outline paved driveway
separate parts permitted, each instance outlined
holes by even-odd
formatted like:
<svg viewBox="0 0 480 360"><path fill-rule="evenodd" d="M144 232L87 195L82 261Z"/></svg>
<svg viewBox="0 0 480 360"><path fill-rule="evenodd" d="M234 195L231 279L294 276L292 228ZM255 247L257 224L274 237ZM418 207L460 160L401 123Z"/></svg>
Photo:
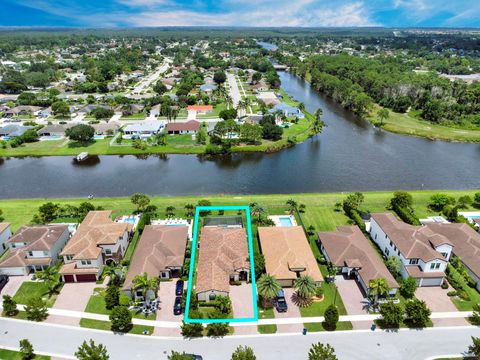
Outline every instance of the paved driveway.
<svg viewBox="0 0 480 360"><path fill-rule="evenodd" d="M53 306L54 309L59 309L83 312L90 298L93 294L95 288L102 287L104 285L93 283L65 283ZM66 317L56 315L52 315L47 318L46 322L66 325L79 326L80 318Z"/></svg>
<svg viewBox="0 0 480 360"><path fill-rule="evenodd" d="M337 276L335 282L340 296L345 306L348 315L359 315L366 314L367 310L364 306L364 295L360 287L357 282L353 279L345 279L341 276ZM353 322L353 329L368 329L373 323L369 321L365 322Z"/></svg>
<svg viewBox="0 0 480 360"><path fill-rule="evenodd" d="M252 287L251 284L243 283L239 286L230 286L229 295L232 302L233 313L234 318L249 318L253 317ZM235 327L235 334L247 335L250 334L257 334L257 326L246 326L244 327Z"/></svg>
<svg viewBox="0 0 480 360"><path fill-rule="evenodd" d="M292 301L292 297L295 291L293 288L284 288L285 296L288 306L287 312L281 313L278 312L274 309L275 318L293 318L302 317L298 306ZM293 333L297 332L298 333L302 332L303 328L303 324L281 324L277 325L277 333Z"/></svg>
<svg viewBox="0 0 480 360"><path fill-rule="evenodd" d="M418 287L414 295L419 299L425 301L432 312L453 312L458 311L457 309L448 296L446 292L454 290L452 288L444 289L440 287ZM456 319L454 318L452 319L436 319L432 320L435 326L444 326L467 325L467 320L460 318Z"/></svg>
<svg viewBox="0 0 480 360"><path fill-rule="evenodd" d="M160 282L160 286L159 288L158 295L160 302L160 308L157 312L156 320L163 321L181 321L184 317L180 315L176 316L173 313L173 307L175 299L175 294L176 278L175 280L166 282ZM180 329L160 328L154 328L154 335L161 336L181 336Z"/></svg>
<svg viewBox="0 0 480 360"><path fill-rule="evenodd" d="M1 292L1 296L6 295L14 296L24 281L30 281L32 277L32 275L28 275L26 276L11 276L9 277L9 281L2 290Z"/></svg>

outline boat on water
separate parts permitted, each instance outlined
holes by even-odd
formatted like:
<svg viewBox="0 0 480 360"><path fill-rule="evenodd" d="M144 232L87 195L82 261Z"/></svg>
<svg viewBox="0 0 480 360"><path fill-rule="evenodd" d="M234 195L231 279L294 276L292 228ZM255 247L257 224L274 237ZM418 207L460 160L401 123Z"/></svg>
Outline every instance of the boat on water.
<svg viewBox="0 0 480 360"><path fill-rule="evenodd" d="M74 158L79 162L84 160L88 158L89 155L88 152L83 152L79 154Z"/></svg>

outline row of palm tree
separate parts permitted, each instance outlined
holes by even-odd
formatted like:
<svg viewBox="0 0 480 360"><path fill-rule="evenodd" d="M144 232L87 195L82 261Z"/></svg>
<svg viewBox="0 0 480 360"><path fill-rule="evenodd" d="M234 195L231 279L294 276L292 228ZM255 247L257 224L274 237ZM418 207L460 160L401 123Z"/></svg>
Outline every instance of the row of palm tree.
<svg viewBox="0 0 480 360"><path fill-rule="evenodd" d="M266 274L262 274L257 282L257 287L258 293L262 301L262 305L265 307L271 306L273 301L282 287L276 278L272 275ZM314 295L316 294L317 285L313 278L308 275L304 275L297 278L294 282L294 286L296 298L300 306L306 306L310 304Z"/></svg>

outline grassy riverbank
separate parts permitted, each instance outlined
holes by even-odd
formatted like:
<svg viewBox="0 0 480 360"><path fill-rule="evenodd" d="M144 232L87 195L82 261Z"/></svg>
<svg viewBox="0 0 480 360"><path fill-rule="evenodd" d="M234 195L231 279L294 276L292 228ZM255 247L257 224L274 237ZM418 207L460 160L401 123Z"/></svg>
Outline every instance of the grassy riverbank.
<svg viewBox="0 0 480 360"><path fill-rule="evenodd" d="M389 118L384 121L382 128L387 131L395 133L427 138L431 139L458 142L480 142L480 130L464 128L451 127L443 125L439 125L426 121L407 113L405 114L396 113L389 110ZM366 119L374 125L379 125L379 120L377 114L381 107L376 105L374 110Z"/></svg>
<svg viewBox="0 0 480 360"><path fill-rule="evenodd" d="M315 193L311 194L248 195L231 195L164 197L152 197L151 202L159 208L159 217L165 216L165 208L170 205L175 207L175 216L184 217L184 207L186 203L195 204L201 199L209 199L213 205L243 205L255 202L260 204L272 213L277 213L285 207L285 203L289 198L306 205L306 211L303 217L307 225L314 225L317 231L334 230L336 226L348 223L348 218L341 212L333 210L335 203L341 201L346 197L347 193ZM33 199L29 200L0 200L0 208L6 221L11 223L14 230L18 229L21 225L28 224L40 206L48 200L42 199ZM438 193L444 193L457 198L464 195L473 196L478 190L451 190L445 191L425 190L423 191L411 191L414 201L414 208L417 215L423 217L437 214L428 208L431 195ZM114 216L132 213L135 209L129 198L98 198L91 200L94 205L113 210ZM384 212L393 192L366 192L362 208L372 212ZM72 198L70 199L49 199L49 200L63 205L68 204L77 206L81 203L88 200L84 198Z"/></svg>

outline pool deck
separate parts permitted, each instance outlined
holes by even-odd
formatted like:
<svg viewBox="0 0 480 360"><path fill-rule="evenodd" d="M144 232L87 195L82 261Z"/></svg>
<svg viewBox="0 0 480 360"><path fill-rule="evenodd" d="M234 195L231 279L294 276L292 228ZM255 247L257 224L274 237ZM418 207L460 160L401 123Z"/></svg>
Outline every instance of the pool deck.
<svg viewBox="0 0 480 360"><path fill-rule="evenodd" d="M293 226L297 226L297 223L295 219L294 215L273 215L267 217L272 220L277 227ZM287 220L291 223L289 225L283 224L285 223L281 221L283 220L283 221Z"/></svg>

